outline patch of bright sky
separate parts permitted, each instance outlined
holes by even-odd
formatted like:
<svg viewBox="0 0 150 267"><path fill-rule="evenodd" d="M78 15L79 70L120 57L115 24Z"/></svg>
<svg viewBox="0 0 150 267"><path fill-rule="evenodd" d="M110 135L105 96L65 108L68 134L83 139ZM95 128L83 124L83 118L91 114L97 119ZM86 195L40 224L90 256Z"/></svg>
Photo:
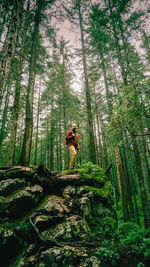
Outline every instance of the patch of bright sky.
<svg viewBox="0 0 150 267"><path fill-rule="evenodd" d="M66 20L61 24L59 26L59 35L62 36L63 36L64 40L69 42L68 45L70 45L74 54L75 55L72 63L73 65L74 76L72 81L71 86L74 92L80 92L83 86L83 82L81 66L82 66L81 63L79 65L79 59L76 53L76 49L77 49L81 48L80 35L80 29L75 30L74 28L73 30L71 23Z"/></svg>

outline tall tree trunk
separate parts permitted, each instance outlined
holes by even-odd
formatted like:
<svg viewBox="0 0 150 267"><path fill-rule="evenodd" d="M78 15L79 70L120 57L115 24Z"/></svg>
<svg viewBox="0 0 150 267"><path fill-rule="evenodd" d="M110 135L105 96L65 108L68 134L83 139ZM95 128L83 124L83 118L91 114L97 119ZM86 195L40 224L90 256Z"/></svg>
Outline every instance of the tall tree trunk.
<svg viewBox="0 0 150 267"><path fill-rule="evenodd" d="M94 121L94 125L93 125L95 140L95 145L96 159L96 164L100 165L98 164L100 164L99 159L99 153L98 146L97 137L96 124L95 119Z"/></svg>
<svg viewBox="0 0 150 267"><path fill-rule="evenodd" d="M123 170L125 175L126 185L128 186L126 186L128 198L130 211L131 218L134 218L134 209L132 199L132 190L130 176L128 165L126 154L125 150L121 151L121 153L123 166Z"/></svg>
<svg viewBox="0 0 150 267"><path fill-rule="evenodd" d="M51 112L50 127L50 170L53 171L54 169L54 145L55 129L55 123L53 119L54 115L54 108L53 99L51 99Z"/></svg>
<svg viewBox="0 0 150 267"><path fill-rule="evenodd" d="M99 121L98 114L96 114L96 118L98 130L98 137L99 151L100 165L102 169L104 167L105 169L104 158L104 153L102 144L101 139L100 129L100 125Z"/></svg>
<svg viewBox="0 0 150 267"><path fill-rule="evenodd" d="M145 181L146 179L147 188L148 190L146 191L150 192L150 168L148 158L147 151L148 145L146 141L146 139L144 135L145 134L143 125L141 123L140 128L140 129L142 137L142 142L143 154L146 170L146 174Z"/></svg>
<svg viewBox="0 0 150 267"><path fill-rule="evenodd" d="M101 130L102 141L103 147L103 153L104 163L103 168L107 168L108 166L108 158L107 151L106 138L104 129L104 125L103 121L102 116L100 116L100 120Z"/></svg>
<svg viewBox="0 0 150 267"><path fill-rule="evenodd" d="M149 227L150 225L150 208L147 196L146 191L145 183L142 171L142 167L140 155L139 150L137 139L133 134L131 136L132 138L134 153L135 154L136 166L138 177L138 181L139 185L140 193L142 204L143 212L144 216L144 220L145 228Z"/></svg>
<svg viewBox="0 0 150 267"><path fill-rule="evenodd" d="M13 5L12 11L12 15L8 31L7 35L7 39L4 46L4 55L2 59L1 69L0 76L0 109L1 107L2 101L6 86L8 77L10 72L11 64L14 57L16 45L22 18L23 6L24 0L14 0Z"/></svg>
<svg viewBox="0 0 150 267"><path fill-rule="evenodd" d="M10 138L8 150L8 156L9 154L8 163L9 165L13 165L14 164L14 160L15 144L17 131L18 119L19 115L20 99L21 84L22 76L23 64L24 60L23 59L25 42L26 34L28 26L28 20L29 14L28 16L26 15L27 17L24 18L25 20L23 25L22 34L21 46L19 54L18 64L17 73L18 74L16 82L15 91L14 101L12 114L11 125L10 134ZM30 4L29 0L28 0L27 9L27 13L28 15Z"/></svg>
<svg viewBox="0 0 150 267"><path fill-rule="evenodd" d="M42 137L41 135L40 144L40 162L43 162L43 142Z"/></svg>
<svg viewBox="0 0 150 267"><path fill-rule="evenodd" d="M121 201L122 201L123 215L124 222L128 221L130 220L129 215L128 206L127 202L128 203L127 193L126 186L125 182L123 169L121 160L120 155L119 149L117 146L115 149L115 154L117 170L118 179L120 191Z"/></svg>
<svg viewBox="0 0 150 267"><path fill-rule="evenodd" d="M45 150L46 156L46 165L49 169L50 167L50 129L49 131L50 127L50 118L48 112L48 107L47 105L46 120L46 138L45 143L46 141L46 152Z"/></svg>
<svg viewBox="0 0 150 267"><path fill-rule="evenodd" d="M20 99L21 82L22 76L23 62L23 58L21 55L23 55L24 45L24 39L22 39L22 43L21 45L19 61L18 64L18 68L17 72L18 74L16 82L15 91L14 101L12 114L11 125L10 134L10 138L8 150L9 157L8 162L9 165L13 165L14 155L15 145L17 129L19 113Z"/></svg>
<svg viewBox="0 0 150 267"><path fill-rule="evenodd" d="M38 148L38 141L39 127L39 121L40 107L40 96L41 82L39 85L38 100L37 116L36 127L36 132L35 145L34 160L34 165L37 165L37 156L38 152L37 154Z"/></svg>
<svg viewBox="0 0 150 267"><path fill-rule="evenodd" d="M85 83L86 99L87 110L88 120L88 129L89 133L90 149L90 160L94 163L96 163L95 143L94 138L93 121L92 115L91 102L91 98L89 85L87 69L86 57L85 46L84 37L83 24L81 10L80 4L80 0L78 0L78 11L80 26L81 35L82 53L83 66L84 72Z"/></svg>
<svg viewBox="0 0 150 267"><path fill-rule="evenodd" d="M99 49L100 56L102 67L103 74L105 87L106 92L106 96L108 111L108 115L110 121L110 117L112 113L112 103L110 97L109 89L108 84L106 70L105 61L103 53L103 48Z"/></svg>
<svg viewBox="0 0 150 267"><path fill-rule="evenodd" d="M63 39L61 42L61 47L62 63L61 74L62 80L61 78L62 88L61 86L62 94L62 108L63 118L64 130L65 135L67 131L67 114L66 109L67 111L66 102L66 89L65 76L64 72L65 74L65 55L64 51L65 43ZM64 159L65 157L64 165L65 169L67 169L68 163L68 158L67 147L64 141L63 145L64 143Z"/></svg>
<svg viewBox="0 0 150 267"><path fill-rule="evenodd" d="M60 165L59 169L61 172L63 164L62 161L62 146L61 145L62 141L62 137L61 139L62 135L62 131L61 120L60 121L58 126L59 128L59 167ZM61 119L61 114L60 113L60 117Z"/></svg>
<svg viewBox="0 0 150 267"><path fill-rule="evenodd" d="M3 113L1 122L0 137L0 152L1 154L2 145L3 141L7 134L7 130L5 129L7 129L6 125L7 121L8 107L10 94L9 89L10 91L10 84L9 86L8 84L7 89L5 100L5 103Z"/></svg>
<svg viewBox="0 0 150 267"><path fill-rule="evenodd" d="M34 88L36 72L37 51L37 47L39 31L39 27L41 14L41 7L40 3L37 4L39 4L36 11L34 23L34 29L32 42L31 53L30 63L29 70L29 78L27 90L26 107L26 112L25 127L24 138L23 142L22 151L20 159L20 163L25 166L29 164L30 160L31 148L32 141L33 123L33 106L34 92Z"/></svg>
<svg viewBox="0 0 150 267"><path fill-rule="evenodd" d="M102 117L99 110L96 113L96 122L97 126L98 142L97 146L98 152L98 161L100 165L103 169L104 166L104 168L106 167L104 163L104 152L101 140L100 127L99 116L100 118ZM97 110L98 107L97 106L98 104L96 98L95 85L94 88L94 99L95 103L94 103Z"/></svg>

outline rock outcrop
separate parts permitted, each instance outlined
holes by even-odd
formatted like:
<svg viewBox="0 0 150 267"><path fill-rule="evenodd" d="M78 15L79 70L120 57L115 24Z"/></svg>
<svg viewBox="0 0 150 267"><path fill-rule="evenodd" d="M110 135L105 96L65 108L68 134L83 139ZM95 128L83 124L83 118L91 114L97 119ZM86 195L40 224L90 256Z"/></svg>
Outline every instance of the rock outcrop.
<svg viewBox="0 0 150 267"><path fill-rule="evenodd" d="M101 266L101 260L98 253L103 239L110 237L115 228L115 213L113 207L112 191L111 184L102 173L101 177L98 177L82 170L76 170L72 173L66 172L59 174L52 173L43 166L36 168L26 168L18 165L18 167L1 169L0 174L0 266L19 267L58 267L87 267L91 266L96 267Z"/></svg>

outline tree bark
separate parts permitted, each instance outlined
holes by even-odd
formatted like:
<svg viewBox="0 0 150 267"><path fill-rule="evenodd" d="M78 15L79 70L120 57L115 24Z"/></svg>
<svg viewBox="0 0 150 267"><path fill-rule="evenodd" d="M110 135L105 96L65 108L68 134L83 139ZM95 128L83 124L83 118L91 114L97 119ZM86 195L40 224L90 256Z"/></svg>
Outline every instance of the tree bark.
<svg viewBox="0 0 150 267"><path fill-rule="evenodd" d="M40 94L41 82L39 85L38 100L37 116L36 127L36 131L35 144L34 159L34 165L38 164L37 163L37 159L38 153L37 154L38 148L38 141L39 127L39 121L40 107Z"/></svg>
<svg viewBox="0 0 150 267"><path fill-rule="evenodd" d="M90 149L90 160L94 163L96 163L95 143L94 138L93 121L92 115L91 100L90 90L89 85L87 69L86 57L85 48L84 36L83 25L82 16L81 11L80 0L78 0L78 11L80 26L81 35L82 53L83 66L84 72L85 83L86 99L87 110L88 120L88 129L89 133Z"/></svg>
<svg viewBox="0 0 150 267"><path fill-rule="evenodd" d="M67 115L66 98L66 92L65 75L65 55L64 51L65 45L65 43L62 39L61 44L61 49L62 61L61 74L62 80L61 78L62 84L61 90L62 96L62 108L63 120L64 132L66 135L67 129ZM67 147L64 141L63 145L64 143L64 159L65 157L64 166L66 170L68 166L68 164L69 159L68 158Z"/></svg>
<svg viewBox="0 0 150 267"><path fill-rule="evenodd" d="M17 40L21 23L22 19L22 15L23 7L24 0L18 1L20 0L14 0L12 11L12 15L8 31L5 44L3 48L3 52L2 54L6 56L3 56L1 65L0 82L0 109L1 107L2 101L6 86L8 77L10 72L11 66L12 61L14 57Z"/></svg>
<svg viewBox="0 0 150 267"><path fill-rule="evenodd" d="M35 16L34 25L34 29L32 42L31 53L30 63L29 70L29 78L27 90L26 109L25 129L22 150L20 159L20 163L25 166L28 165L29 165L30 160L31 148L32 141L33 123L33 106L34 92L34 88L36 72L37 51L37 45L39 32L39 28L41 13L41 3L38 3L38 5Z"/></svg>
<svg viewBox="0 0 150 267"><path fill-rule="evenodd" d="M129 171L127 158L125 150L124 150L122 151L121 152L122 160L123 164L123 168L125 176L126 183L127 187L126 187L128 195L129 206L131 218L134 218L134 209L132 199L132 189L130 177L130 173Z"/></svg>
<svg viewBox="0 0 150 267"><path fill-rule="evenodd" d="M16 82L15 91L14 101L12 114L11 125L10 134L10 138L8 150L9 157L8 159L8 163L9 165L13 165L14 159L15 144L17 131L18 119L19 115L20 99L21 84L23 65L23 61L24 61L22 56L24 53L25 35L27 29L24 28L23 31L22 35L22 39L20 51L20 55L18 61L18 67L17 72L18 74Z"/></svg>
<svg viewBox="0 0 150 267"><path fill-rule="evenodd" d="M123 215L124 222L126 222L130 220L129 215L128 206L127 202L128 204L127 193L126 186L124 176L122 164L120 156L119 148L117 146L115 149L115 154L117 170L118 179L120 191L121 201L122 201Z"/></svg>
<svg viewBox="0 0 150 267"><path fill-rule="evenodd" d="M106 96L108 111L108 117L110 121L110 117L112 113L112 103L110 97L109 89L108 85L107 76L106 72L105 61L102 49L104 48L100 48L99 50L100 56L102 67L103 74L105 87L106 92Z"/></svg>
<svg viewBox="0 0 150 267"><path fill-rule="evenodd" d="M4 138L7 136L7 126L6 128L7 122L8 106L9 102L10 94L9 90L10 92L10 86L8 83L7 88L7 90L5 98L5 103L3 112L1 122L0 137L0 154L1 152L2 146Z"/></svg>
<svg viewBox="0 0 150 267"><path fill-rule="evenodd" d="M145 228L148 228L150 225L150 208L146 192L146 190L144 178L142 171L142 167L140 155L139 150L137 139L134 135L131 135L133 144L134 154L135 154L136 166L138 178L139 187L140 193L142 204L143 212L144 216L144 220Z"/></svg>

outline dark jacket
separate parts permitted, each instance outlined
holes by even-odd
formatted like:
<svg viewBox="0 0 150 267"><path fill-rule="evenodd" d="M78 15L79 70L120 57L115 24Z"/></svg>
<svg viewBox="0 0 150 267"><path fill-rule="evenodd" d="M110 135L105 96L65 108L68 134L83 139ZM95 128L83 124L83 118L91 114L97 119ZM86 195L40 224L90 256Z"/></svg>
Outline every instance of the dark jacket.
<svg viewBox="0 0 150 267"><path fill-rule="evenodd" d="M65 137L65 141L68 146L68 147L72 145L74 145L77 150L79 150L80 149L78 141L78 135L76 131L75 136L73 136L73 131L71 130L69 130L66 135Z"/></svg>

